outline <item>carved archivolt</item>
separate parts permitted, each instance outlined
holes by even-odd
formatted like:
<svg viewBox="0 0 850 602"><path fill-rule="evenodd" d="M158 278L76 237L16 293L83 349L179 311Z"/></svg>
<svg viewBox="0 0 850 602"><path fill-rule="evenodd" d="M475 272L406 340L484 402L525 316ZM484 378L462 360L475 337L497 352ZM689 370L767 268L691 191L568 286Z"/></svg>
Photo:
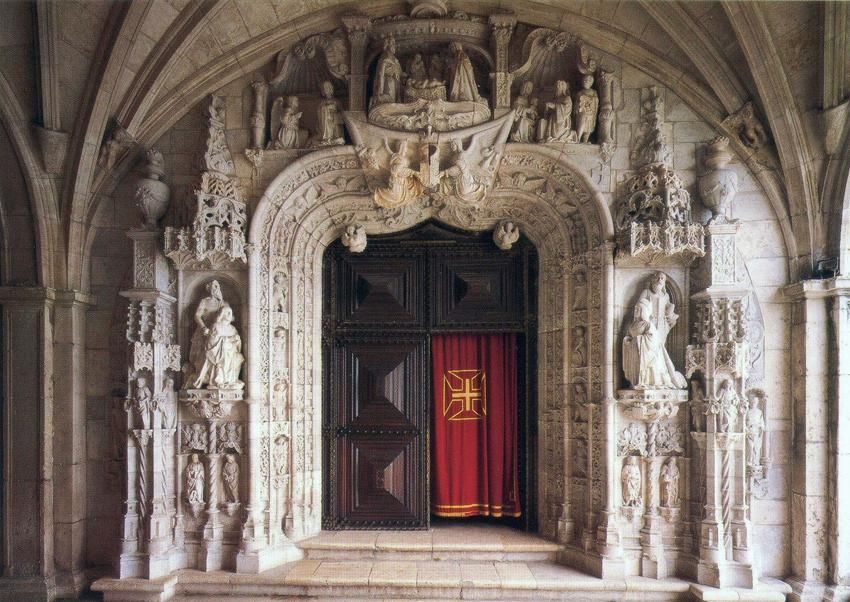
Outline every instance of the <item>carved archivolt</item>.
<svg viewBox="0 0 850 602"><path fill-rule="evenodd" d="M540 503L541 532L553 535L563 514L565 461L562 442L566 436L563 403L574 394L563 351L571 345L565 310L571 282L562 276L572 254L582 253L581 265L587 265L588 250L597 248L614 233L606 205L584 177L544 149L516 145L504 155L493 190L485 202L475 206L436 202L427 196L395 210L376 206L362 170L360 159L351 147L329 148L296 161L274 180L259 203L249 234L254 250L249 258L250 328L258 329L249 335L247 397L260 404L261 426L258 464L270 468L262 470L262 507L268 504L270 524L283 524L287 537L298 538L319 531L321 518L321 399L319 358L321 354L321 259L325 246L355 224L367 235L401 231L433 217L453 226L475 231L492 230L503 220L509 220L537 245L541 266L541 291L539 312L542 385L539 400L541 429L540 470L549 482ZM587 333L587 360L581 376L588 384L584 394L598 403L602 380L601 353L599 259L583 269L582 304L592 308L593 319ZM600 470L602 449L598 437L592 437L586 454L595 456L594 471ZM272 528L270 545L282 536ZM598 500L588 500L589 506L598 507ZM592 474L593 481L601 480L601 474ZM527 174L525 182L518 176L521 171ZM259 513L253 520L265 520Z"/></svg>

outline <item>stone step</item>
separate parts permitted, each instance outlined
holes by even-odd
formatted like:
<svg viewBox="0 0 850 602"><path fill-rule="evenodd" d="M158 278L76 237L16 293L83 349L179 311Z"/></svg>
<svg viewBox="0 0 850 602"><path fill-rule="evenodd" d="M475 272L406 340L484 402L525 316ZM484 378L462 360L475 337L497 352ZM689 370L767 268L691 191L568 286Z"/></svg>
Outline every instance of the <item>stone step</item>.
<svg viewBox="0 0 850 602"><path fill-rule="evenodd" d="M531 534L502 527L478 527L460 528L456 527L418 531L326 531L317 536L297 543L308 559L351 561L365 560L402 561L486 561L509 562L534 562L555 561L559 548L557 544Z"/></svg>
<svg viewBox="0 0 850 602"><path fill-rule="evenodd" d="M644 577L629 577L622 579L600 579L555 563L539 562L382 561L376 560L340 561L305 559L257 575L181 570L163 579L102 579L93 588L104 593L105 602L163 602L172 600L182 602L210 602L220 600L296 600L300 599L360 601L423 600L458 600L463 599L511 601L532 600L639 600L643 602L690 600L741 600L779 602L785 599L784 584L762 582L753 590L718 590L695 585L685 580L671 578L658 580Z"/></svg>

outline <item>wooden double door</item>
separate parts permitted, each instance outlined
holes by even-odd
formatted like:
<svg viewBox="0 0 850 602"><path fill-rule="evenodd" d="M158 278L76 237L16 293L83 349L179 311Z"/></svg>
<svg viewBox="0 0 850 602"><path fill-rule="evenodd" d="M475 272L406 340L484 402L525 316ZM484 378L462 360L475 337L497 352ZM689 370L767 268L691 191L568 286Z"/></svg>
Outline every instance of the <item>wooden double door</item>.
<svg viewBox="0 0 850 602"><path fill-rule="evenodd" d="M488 233L473 236L430 223L402 234L370 238L366 252L352 255L338 241L329 247L324 257L325 295L323 328L324 362L323 466L324 470L323 528L328 529L417 529L429 526L429 438L432 410L430 366L430 335L451 332L519 332L519 466L523 516L518 522L526 529L534 529L533 443L535 435L535 324L537 259L533 246L523 239L509 251L498 250Z"/></svg>

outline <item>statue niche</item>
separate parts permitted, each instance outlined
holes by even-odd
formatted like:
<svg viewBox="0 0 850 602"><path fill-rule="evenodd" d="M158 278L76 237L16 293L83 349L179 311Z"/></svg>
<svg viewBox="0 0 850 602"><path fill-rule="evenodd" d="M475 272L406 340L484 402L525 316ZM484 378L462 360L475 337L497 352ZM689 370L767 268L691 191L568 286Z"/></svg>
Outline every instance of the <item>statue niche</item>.
<svg viewBox="0 0 850 602"><path fill-rule="evenodd" d="M450 131L483 123L491 117L489 103L480 92L483 69L474 64L467 48L457 41L446 44L422 44L413 40L406 42L407 48L399 51L394 37L390 35L383 40L382 51L377 57L372 72L368 120L374 124L398 130L411 131Z"/></svg>
<svg viewBox="0 0 850 602"><path fill-rule="evenodd" d="M632 388L637 390L652 389L684 389L688 386L684 376L675 369L666 347L667 336L678 320L678 315L666 289L666 275L662 272L656 272L650 277L650 281L641 293L635 305L632 320L623 341L623 367L625 375Z"/></svg>

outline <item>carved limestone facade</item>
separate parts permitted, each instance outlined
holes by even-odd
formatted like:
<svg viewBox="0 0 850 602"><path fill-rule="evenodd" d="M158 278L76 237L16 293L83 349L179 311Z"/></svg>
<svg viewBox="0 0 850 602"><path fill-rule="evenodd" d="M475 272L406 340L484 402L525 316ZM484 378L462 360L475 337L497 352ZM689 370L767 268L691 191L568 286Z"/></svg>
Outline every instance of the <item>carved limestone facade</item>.
<svg viewBox="0 0 850 602"><path fill-rule="evenodd" d="M784 393L764 383L767 349L762 306L736 233L751 227L736 220L735 191L747 185L733 151L661 84L620 89L625 64L570 32L529 26L509 14L459 16L433 3L415 3L416 14L374 18L347 14L333 30L307 37L203 103L202 164L177 176L200 183L189 194L188 216L171 211L165 231L150 229L133 244L153 258L153 276L141 261L130 297L157 288L155 303L174 313L159 348L136 347L128 375L125 473L128 485L121 577L159 577L177 568L254 573L302 557L301 541L321 532L324 499L322 389L323 252L337 239L352 253L368 253L370 237L407 230L432 219L469 232L491 232L494 247L507 250L524 235L538 252L535 467L537 532L559 545L559 561L607 579L632 575L685 578L716 587L755 585L760 574L752 508L771 494L773 397ZM687 126L700 133L699 151L671 134L680 123L664 103L689 116ZM157 399L180 400L168 419ZM685 152L695 165L681 170L672 158ZM164 152L166 169L178 157Z"/></svg>

